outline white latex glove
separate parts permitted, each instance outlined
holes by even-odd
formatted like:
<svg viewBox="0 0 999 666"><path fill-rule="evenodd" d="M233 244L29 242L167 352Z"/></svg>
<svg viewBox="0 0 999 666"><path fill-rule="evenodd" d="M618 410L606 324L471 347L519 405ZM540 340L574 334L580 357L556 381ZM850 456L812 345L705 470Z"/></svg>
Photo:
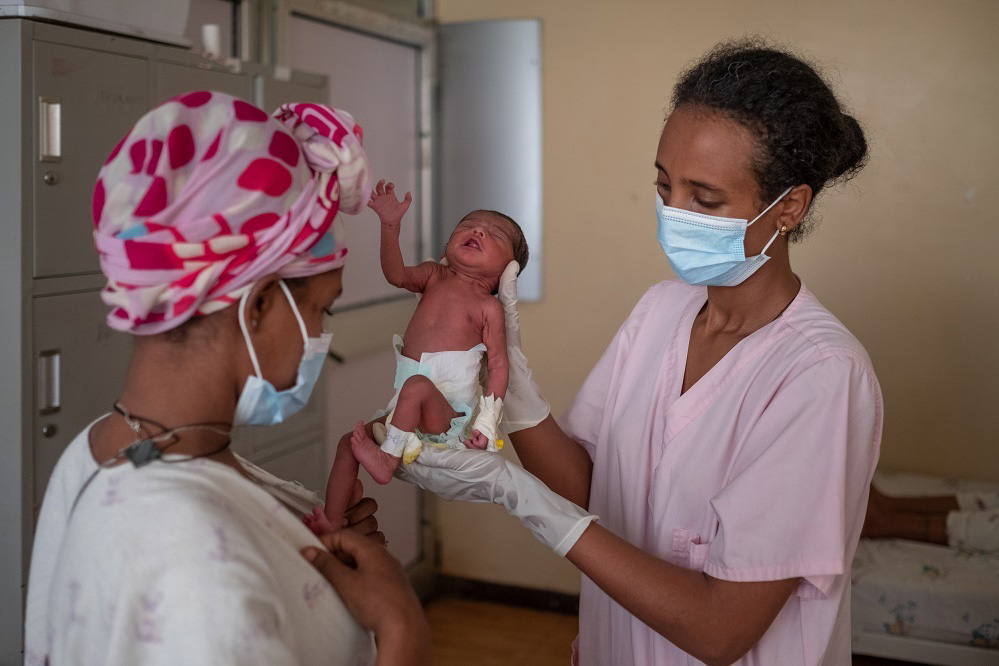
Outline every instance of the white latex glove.
<svg viewBox="0 0 999 666"><path fill-rule="evenodd" d="M474 420L469 428L469 432L476 430L488 439L486 450L493 452L500 450L504 444L499 437L498 423L502 417L503 409L503 399L491 396L480 396Z"/></svg>
<svg viewBox="0 0 999 666"><path fill-rule="evenodd" d="M518 465L497 454L479 450L443 450L425 446L414 464L397 468L396 477L436 494L444 499L478 502L491 502L501 505L540 541L563 557L569 551L589 524L598 518L552 491L537 478Z"/></svg>
<svg viewBox="0 0 999 666"><path fill-rule="evenodd" d="M504 308L509 368L509 381L504 403L504 413L500 429L508 434L537 425L551 413L549 403L541 396L539 388L532 378L532 374L521 346L520 322L519 318L517 277L520 265L515 261L510 261L501 277L498 290L498 297Z"/></svg>

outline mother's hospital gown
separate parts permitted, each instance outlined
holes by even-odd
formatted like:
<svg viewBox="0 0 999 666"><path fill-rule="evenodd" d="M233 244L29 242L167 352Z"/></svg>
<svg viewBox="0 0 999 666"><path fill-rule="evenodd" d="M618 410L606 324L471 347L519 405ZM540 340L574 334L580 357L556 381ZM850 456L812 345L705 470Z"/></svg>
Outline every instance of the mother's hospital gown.
<svg viewBox="0 0 999 666"><path fill-rule="evenodd" d="M89 427L73 440L58 462L48 486L37 527L30 573L25 639L25 664L152 664L174 665L187 664L369 664L376 660L372 636L355 622L332 587L298 552L302 547L321 545L300 519L320 498L295 483L283 481L241 459L252 482L230 467L202 458L173 463L155 462L138 469L128 463L100 471L72 507L82 485L98 467L89 450Z"/></svg>
<svg viewBox="0 0 999 666"><path fill-rule="evenodd" d="M650 288L626 320L561 421L566 431L583 444L594 462L589 507L612 532L666 561L729 581L765 581L801 577L801 582L763 637L738 664L844 664L850 660L849 569L864 518L867 492L879 453L883 411L881 393L869 359L859 342L802 285L799 294L777 319L744 339L682 396L681 392L692 322L707 299L705 288L667 281ZM577 663L584 664L687 664L695 661L624 609L584 576L582 583Z"/></svg>

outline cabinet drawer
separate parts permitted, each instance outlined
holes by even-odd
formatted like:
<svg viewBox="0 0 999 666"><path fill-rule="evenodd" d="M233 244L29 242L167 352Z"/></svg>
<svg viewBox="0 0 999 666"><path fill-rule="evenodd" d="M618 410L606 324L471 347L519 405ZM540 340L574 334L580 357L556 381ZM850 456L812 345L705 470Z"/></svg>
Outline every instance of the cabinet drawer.
<svg viewBox="0 0 999 666"><path fill-rule="evenodd" d="M66 446L93 420L110 411L121 389L130 356L132 340L130 335L112 330L105 323L107 308L100 299L98 291L76 294L42 297L33 300L33 387L32 395L33 497L35 511L40 505L52 470Z"/></svg>
<svg viewBox="0 0 999 666"><path fill-rule="evenodd" d="M35 118L33 168L33 231L34 247L33 276L38 277L80 274L100 271L92 236L93 228L91 199L98 172L112 150L134 123L147 109L147 60L46 42L35 42L33 46L34 60L34 96L29 105Z"/></svg>

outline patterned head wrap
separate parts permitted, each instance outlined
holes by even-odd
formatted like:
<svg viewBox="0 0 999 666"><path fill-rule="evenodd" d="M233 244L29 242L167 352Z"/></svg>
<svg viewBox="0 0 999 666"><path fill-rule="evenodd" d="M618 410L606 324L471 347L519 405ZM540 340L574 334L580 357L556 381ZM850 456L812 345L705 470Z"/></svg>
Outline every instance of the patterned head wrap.
<svg viewBox="0 0 999 666"><path fill-rule="evenodd" d="M360 128L348 113L321 105L304 103L282 105L273 116L242 100L219 92L197 91L178 96L146 114L112 152L97 181L93 197L94 235L101 267L108 280L101 299L112 308L107 321L112 328L141 335L169 331L193 317L218 312L234 302L261 277L274 273L284 277L305 277L343 266L347 253L337 212L357 214L370 197L371 181Z"/></svg>

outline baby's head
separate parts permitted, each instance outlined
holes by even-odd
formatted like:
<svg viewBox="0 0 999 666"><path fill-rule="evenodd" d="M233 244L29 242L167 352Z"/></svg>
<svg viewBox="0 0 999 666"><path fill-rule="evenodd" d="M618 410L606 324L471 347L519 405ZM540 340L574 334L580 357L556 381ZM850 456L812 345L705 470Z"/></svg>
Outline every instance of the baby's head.
<svg viewBox="0 0 999 666"><path fill-rule="evenodd" d="M510 260L517 260L522 272L527 263L529 255L526 239L520 226L509 216L493 210L476 210L469 213L461 220L452 233L445 248L444 256L448 259L449 266L460 272L483 278L490 282L495 279L494 289L498 284L499 278Z"/></svg>

